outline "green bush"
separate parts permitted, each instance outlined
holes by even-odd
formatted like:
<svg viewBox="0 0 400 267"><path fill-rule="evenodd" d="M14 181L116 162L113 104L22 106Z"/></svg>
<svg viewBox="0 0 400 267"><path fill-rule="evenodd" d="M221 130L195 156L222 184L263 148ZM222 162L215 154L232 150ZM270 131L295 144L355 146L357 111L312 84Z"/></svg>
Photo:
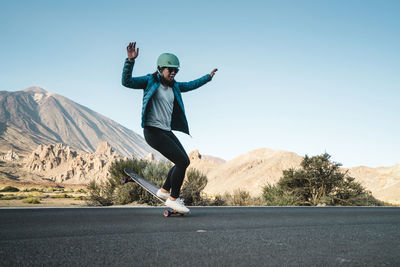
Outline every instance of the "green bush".
<svg viewBox="0 0 400 267"><path fill-rule="evenodd" d="M112 205L112 201L110 197L106 194L105 183L97 183L97 182L93 180L91 181L90 181L87 187L88 192L87 203L88 205L93 206L107 206Z"/></svg>
<svg viewBox="0 0 400 267"><path fill-rule="evenodd" d="M43 192L50 193L54 192L54 188L49 187L44 189L43 188Z"/></svg>
<svg viewBox="0 0 400 267"><path fill-rule="evenodd" d="M88 193L83 189L82 188L75 190L76 193L80 193L84 194Z"/></svg>
<svg viewBox="0 0 400 267"><path fill-rule="evenodd" d="M260 206L264 205L263 200L261 197L252 197L248 191L240 189L233 191L233 194L226 192L221 196L222 195L217 195L214 200L214 201L211 202L211 205L220 206Z"/></svg>
<svg viewBox="0 0 400 267"><path fill-rule="evenodd" d="M283 176L274 187L269 185L263 188L263 195L266 202L272 205L278 205L280 204L314 206L320 205L341 206L358 206L383 205L383 202L377 200L368 192L364 188L360 183L356 182L353 177L348 176L347 172L343 172L339 169L342 164L330 161L330 155L326 153L318 156L310 157L306 155L301 163L301 168L297 169L291 168L283 171Z"/></svg>
<svg viewBox="0 0 400 267"><path fill-rule="evenodd" d="M251 199L252 200L250 195L249 192L244 190L238 189L239 190L235 190L232 196L232 205L235 206L247 206L252 205Z"/></svg>
<svg viewBox="0 0 400 267"><path fill-rule="evenodd" d="M32 198L28 198L21 201L24 203L33 204L40 204L40 198L30 197Z"/></svg>
<svg viewBox="0 0 400 267"><path fill-rule="evenodd" d="M226 200L223 196L218 194L214 198L210 203L211 206L226 206L227 204Z"/></svg>
<svg viewBox="0 0 400 267"><path fill-rule="evenodd" d="M37 188L31 188L26 191L28 192L40 192L41 190Z"/></svg>
<svg viewBox="0 0 400 267"><path fill-rule="evenodd" d="M65 193L58 195L53 195L49 197L53 198L72 198L72 196Z"/></svg>
<svg viewBox="0 0 400 267"><path fill-rule="evenodd" d="M2 197L2 200L16 200L14 199L20 200L28 198L30 196L18 195L14 195L8 196L6 195Z"/></svg>
<svg viewBox="0 0 400 267"><path fill-rule="evenodd" d="M129 183L125 185L120 185L116 187L113 194L113 199L112 197L113 204L122 205L128 204L134 201L135 197L133 192L135 192L135 186L133 183Z"/></svg>
<svg viewBox="0 0 400 267"><path fill-rule="evenodd" d="M99 205L103 206L117 204L126 204L135 201L139 203L146 203L152 205L158 205L160 202L149 193L134 182L130 182L125 184L122 183L123 178L128 177L124 172L124 168L129 168L148 180L160 187L163 183L172 164L165 162L160 162L156 163L135 159L130 159L128 160L119 160L112 163L109 169L110 178L103 182L91 181L87 187L88 195L87 205Z"/></svg>
<svg viewBox="0 0 400 267"><path fill-rule="evenodd" d="M165 161L161 162L151 162L135 159L121 160L112 163L109 170L110 176L106 181L102 182L91 181L87 187L88 194L87 201L87 205L124 205L132 202L145 203L151 205L161 205L160 201L134 182L122 183L123 178L128 178L123 169L128 168L136 172L140 176L160 187L162 186L172 166L171 163ZM208 199L201 197L201 193L207 183L207 178L198 171L190 169L187 173L187 179L182 188L181 195L187 205L208 205L211 203Z"/></svg>
<svg viewBox="0 0 400 267"><path fill-rule="evenodd" d="M4 188L0 190L0 192L17 192L21 191L17 188L12 186L8 186L4 187Z"/></svg>
<svg viewBox="0 0 400 267"><path fill-rule="evenodd" d="M298 199L295 195L289 193L289 192L282 190L279 186L267 184L263 189L263 197L267 206L293 206L297 204L299 200Z"/></svg>
<svg viewBox="0 0 400 267"><path fill-rule="evenodd" d="M201 194L203 190L207 184L207 177L197 170L192 168L187 171L187 177L182 188L181 195L180 197L183 198L186 205L197 206L202 205L200 206L205 206L211 204L210 200L202 197Z"/></svg>
<svg viewBox="0 0 400 267"><path fill-rule="evenodd" d="M64 192L65 188L65 187L60 185L56 185L54 188L54 191L60 192Z"/></svg>
<svg viewBox="0 0 400 267"><path fill-rule="evenodd" d="M168 162L162 161L164 162L159 162L155 163L150 161L142 171L144 178L161 188L164 183L170 169L171 169L172 165ZM150 205L161 205L160 201L158 200L145 190L141 187L135 183L131 183L133 184L133 192L132 190L133 197L133 201L137 201L139 203L146 203Z"/></svg>

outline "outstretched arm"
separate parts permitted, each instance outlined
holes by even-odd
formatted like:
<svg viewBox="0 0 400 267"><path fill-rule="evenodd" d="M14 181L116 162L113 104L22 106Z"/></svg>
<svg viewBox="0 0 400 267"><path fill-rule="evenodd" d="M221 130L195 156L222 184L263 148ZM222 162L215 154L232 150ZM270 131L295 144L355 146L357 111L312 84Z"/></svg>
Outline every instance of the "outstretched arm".
<svg viewBox="0 0 400 267"><path fill-rule="evenodd" d="M212 81L211 80L215 74L215 72L219 69L214 69L211 73L204 76L196 80L195 80L188 82L179 82L179 87L181 92L187 92L196 89L210 81Z"/></svg>
<svg viewBox="0 0 400 267"><path fill-rule="evenodd" d="M122 85L129 88L138 89L143 89L147 86L148 76L134 77L132 77L132 73L134 64L137 57L139 53L139 48L136 49L136 42L131 42L127 47L127 51L128 57L125 61L125 62L122 75Z"/></svg>

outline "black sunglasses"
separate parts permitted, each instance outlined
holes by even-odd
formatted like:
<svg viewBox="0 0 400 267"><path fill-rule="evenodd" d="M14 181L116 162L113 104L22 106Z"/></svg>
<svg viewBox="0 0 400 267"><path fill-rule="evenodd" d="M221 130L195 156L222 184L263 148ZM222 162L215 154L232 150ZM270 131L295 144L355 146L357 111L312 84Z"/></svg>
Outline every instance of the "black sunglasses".
<svg viewBox="0 0 400 267"><path fill-rule="evenodd" d="M166 67L171 74L173 72L178 73L179 69L175 67Z"/></svg>

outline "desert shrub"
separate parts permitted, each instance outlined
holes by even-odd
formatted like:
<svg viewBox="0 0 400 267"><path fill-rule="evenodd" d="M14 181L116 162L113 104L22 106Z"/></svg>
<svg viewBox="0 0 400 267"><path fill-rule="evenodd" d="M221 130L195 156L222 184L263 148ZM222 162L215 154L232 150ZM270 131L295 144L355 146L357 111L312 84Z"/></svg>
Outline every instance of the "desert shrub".
<svg viewBox="0 0 400 267"><path fill-rule="evenodd" d="M163 162L146 162L147 164L142 168L141 173L142 177L160 187L162 186L168 174L168 172L172 166L169 162ZM154 197L140 186L133 182L123 185L129 189L132 201L130 202L135 201L139 203L145 203L151 205L160 205L160 202Z"/></svg>
<svg viewBox="0 0 400 267"><path fill-rule="evenodd" d="M113 193L113 199L112 197L113 204L122 205L124 205L133 202L135 198L133 192L135 192L134 184L132 183L131 183L124 185L120 185L116 187Z"/></svg>
<svg viewBox="0 0 400 267"><path fill-rule="evenodd" d="M87 193L84 189L80 188L80 189L75 190L75 193L79 193L86 194Z"/></svg>
<svg viewBox="0 0 400 267"><path fill-rule="evenodd" d="M160 202L149 193L134 182L130 182L123 184L122 180L128 177L124 172L125 167L134 171L140 175L160 187L164 181L171 166L171 164L166 162L159 162L155 163L136 159L130 159L128 160L119 160L112 163L109 169L110 178L103 182L91 181L87 187L88 195L87 205L102 205L125 204L135 201L139 203L146 203L150 205L158 205Z"/></svg>
<svg viewBox="0 0 400 267"><path fill-rule="evenodd" d="M233 198L232 194L231 194L227 192L225 192L222 196L222 200L224 201L226 206L232 206L233 204Z"/></svg>
<svg viewBox="0 0 400 267"><path fill-rule="evenodd" d="M134 159L122 160L116 161L112 163L109 169L110 177L107 182L108 182L110 187L114 189L116 186L121 184L122 178L127 176L124 172L124 168L129 168L135 172L140 176L144 176L143 171L145 168L149 163L148 161L135 159L133 158Z"/></svg>
<svg viewBox="0 0 400 267"><path fill-rule="evenodd" d="M12 186L8 186L4 187L4 188L0 190L0 192L17 192L21 191L17 188Z"/></svg>
<svg viewBox="0 0 400 267"><path fill-rule="evenodd" d="M256 197L252 197L251 201L251 205L249 206L263 206L267 205L265 203L264 197L263 199L262 195Z"/></svg>
<svg viewBox="0 0 400 267"><path fill-rule="evenodd" d="M227 204L227 203L223 196L218 194L218 195L215 196L214 199L211 200L210 205L213 206L226 206Z"/></svg>
<svg viewBox="0 0 400 267"><path fill-rule="evenodd" d="M172 166L171 163L165 161L161 162L151 162L135 159L121 160L114 162L109 168L110 178L104 182L91 181L87 188L88 193L87 204L92 205L111 205L116 204L121 205L133 202L144 203L151 205L160 205L160 202L148 192L134 182L123 183L122 180L128 176L124 173L124 168L129 168L156 185L160 187L162 186ZM187 173L187 178L181 192L181 197L184 198L187 205L209 205L213 202L202 196L201 192L207 184L207 178L198 171L191 169Z"/></svg>
<svg viewBox="0 0 400 267"><path fill-rule="evenodd" d="M79 201L86 200L88 199L84 196L78 196L73 199Z"/></svg>
<svg viewBox="0 0 400 267"><path fill-rule="evenodd" d="M97 182L93 180L91 181L90 181L87 187L88 193L87 201L86 201L89 206L107 206L112 205L112 201L111 197L107 194L106 193L105 186L106 188L105 183Z"/></svg>
<svg viewBox="0 0 400 267"><path fill-rule="evenodd" d="M54 188L54 191L62 191L63 192L65 187L60 185L56 185Z"/></svg>
<svg viewBox="0 0 400 267"><path fill-rule="evenodd" d="M20 196L12 194L8 194L4 195L5 194L0 194L0 200L9 200L22 199L26 198L24 196Z"/></svg>
<svg viewBox="0 0 400 267"><path fill-rule="evenodd" d="M51 198L72 198L72 196L65 193L57 195L52 195Z"/></svg>
<svg viewBox="0 0 400 267"><path fill-rule="evenodd" d="M40 189L36 188L31 188L26 191L28 192L40 192Z"/></svg>
<svg viewBox="0 0 400 267"><path fill-rule="evenodd" d="M270 206L292 206L296 205L299 200L298 199L295 195L289 193L289 192L285 191L278 186L277 185L273 185L267 184L263 189L263 197L265 201L265 205Z"/></svg>
<svg viewBox="0 0 400 267"><path fill-rule="evenodd" d="M162 186L167 176L170 169L171 169L172 165L171 163L164 161L160 161L162 162L155 163L151 163L147 164L145 168L143 170L143 177L160 187Z"/></svg>
<svg viewBox="0 0 400 267"><path fill-rule="evenodd" d="M251 197L248 191L247 191L239 189L237 190L235 190L232 196L232 205L235 206L247 206L251 205Z"/></svg>
<svg viewBox="0 0 400 267"><path fill-rule="evenodd" d="M32 198L27 198L21 201L24 203L33 204L40 204L40 198L34 197L30 197Z"/></svg>
<svg viewBox="0 0 400 267"><path fill-rule="evenodd" d="M17 196L13 195L11 196L4 196L3 195L2 200L20 200L28 198L25 196Z"/></svg>
<svg viewBox="0 0 400 267"><path fill-rule="evenodd" d="M203 190L207 184L207 177L198 170L191 168L187 172L187 177L182 188L180 197L184 199L186 205L192 205L196 206L200 205L205 206L211 203L207 198L203 198L201 194Z"/></svg>
<svg viewBox="0 0 400 267"><path fill-rule="evenodd" d="M252 197L248 191L240 189L233 191L233 194L226 192L222 195L218 195L218 199L219 203L225 206L262 206L263 204L263 199L259 197Z"/></svg>
<svg viewBox="0 0 400 267"><path fill-rule="evenodd" d="M42 192L38 191L29 191L29 196L41 196L42 194Z"/></svg>
<svg viewBox="0 0 400 267"><path fill-rule="evenodd" d="M315 206L319 205L346 206L383 205L383 203L377 200L368 192L364 188L360 183L356 182L354 178L349 176L347 172L343 172L339 169L342 164L330 161L330 155L326 153L312 157L305 156L301 164L301 168L297 169L291 168L283 171L283 176L278 182L276 186L269 186L264 187L264 192L263 196L267 203L295 202L298 205Z"/></svg>
<svg viewBox="0 0 400 267"><path fill-rule="evenodd" d="M57 185L54 187L47 187L39 190L35 188L25 189L25 192L30 192L37 191L42 192L49 193L56 192L54 193L67 192L74 192L72 191L65 190L65 188L63 186Z"/></svg>

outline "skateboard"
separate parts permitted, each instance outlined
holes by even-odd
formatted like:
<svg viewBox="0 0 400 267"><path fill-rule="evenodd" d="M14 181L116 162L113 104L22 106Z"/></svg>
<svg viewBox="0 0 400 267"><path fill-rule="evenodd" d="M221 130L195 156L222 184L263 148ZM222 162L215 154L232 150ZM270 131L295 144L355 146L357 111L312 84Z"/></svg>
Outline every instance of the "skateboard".
<svg viewBox="0 0 400 267"><path fill-rule="evenodd" d="M123 180L124 183L128 182L129 179L133 181L139 185L148 192L160 201L164 203L165 205L165 200L162 199L157 196L157 192L160 188L151 182L140 176L135 172L125 167L124 172L129 176L128 180L126 179ZM164 210L163 214L165 217L174 216L183 216L184 214L171 209L168 209Z"/></svg>

